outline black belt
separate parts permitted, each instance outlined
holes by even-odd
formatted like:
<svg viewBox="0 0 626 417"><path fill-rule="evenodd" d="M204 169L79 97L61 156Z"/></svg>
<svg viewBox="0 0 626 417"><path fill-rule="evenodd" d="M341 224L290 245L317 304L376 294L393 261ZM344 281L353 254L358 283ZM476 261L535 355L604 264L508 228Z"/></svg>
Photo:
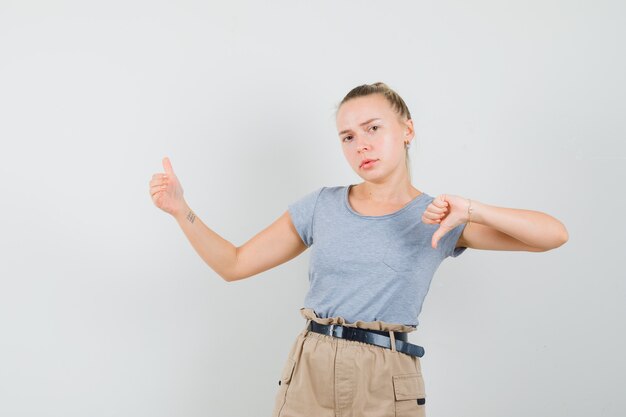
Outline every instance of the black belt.
<svg viewBox="0 0 626 417"><path fill-rule="evenodd" d="M349 327L342 326L337 324L322 325L312 320L307 328L314 332L327 335L334 337L362 342L375 345L386 348L391 349L391 340L389 336L389 332ZM398 332L394 331L396 350L414 356L422 357L424 354L424 348L420 346L406 342L408 341L408 332Z"/></svg>

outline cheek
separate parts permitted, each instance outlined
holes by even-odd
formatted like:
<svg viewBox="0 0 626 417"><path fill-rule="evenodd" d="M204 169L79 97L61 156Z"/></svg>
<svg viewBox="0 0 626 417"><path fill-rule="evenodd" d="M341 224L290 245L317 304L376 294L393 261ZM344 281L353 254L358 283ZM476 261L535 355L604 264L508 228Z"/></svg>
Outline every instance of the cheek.
<svg viewBox="0 0 626 417"><path fill-rule="evenodd" d="M384 151L387 155L391 155L400 154L400 150L401 151L399 142L394 138L388 138L387 140L383 142Z"/></svg>

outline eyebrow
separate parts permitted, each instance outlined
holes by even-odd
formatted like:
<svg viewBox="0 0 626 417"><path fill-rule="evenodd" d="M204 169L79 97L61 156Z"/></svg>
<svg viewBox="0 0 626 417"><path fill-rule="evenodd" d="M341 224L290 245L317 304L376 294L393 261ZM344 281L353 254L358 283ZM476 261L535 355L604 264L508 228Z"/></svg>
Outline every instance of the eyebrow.
<svg viewBox="0 0 626 417"><path fill-rule="evenodd" d="M360 124L360 126L366 125L367 124L373 121L378 120L383 120L379 118L372 118ZM347 129L340 132L339 131L339 135L350 132L350 129Z"/></svg>

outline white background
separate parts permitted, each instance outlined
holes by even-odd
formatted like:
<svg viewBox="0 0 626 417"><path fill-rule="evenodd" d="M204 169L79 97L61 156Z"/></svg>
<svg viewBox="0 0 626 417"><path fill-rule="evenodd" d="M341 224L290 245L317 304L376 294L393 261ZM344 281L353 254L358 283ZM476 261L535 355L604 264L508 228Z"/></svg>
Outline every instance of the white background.
<svg viewBox="0 0 626 417"><path fill-rule="evenodd" d="M623 416L626 275L619 262L625 251L623 182L626 177L624 20L626 8L621 1L271 1L0 1L0 416L269 416L288 349L305 322L299 314L307 288L308 253L274 269L242 281L226 284L195 252L174 220L152 204L147 187L153 173L162 172L161 158L169 156L190 205L205 224L237 246L241 245L280 216L289 204L317 187L362 182L344 159L334 123L334 108L350 89L362 83L386 82L404 98L413 116L417 133L411 149L413 185L430 194L451 193L493 205L543 211L556 217L567 226L571 238L562 248L542 253L468 250L458 258L448 258L437 271L411 342L425 346L423 365L429 417Z"/></svg>

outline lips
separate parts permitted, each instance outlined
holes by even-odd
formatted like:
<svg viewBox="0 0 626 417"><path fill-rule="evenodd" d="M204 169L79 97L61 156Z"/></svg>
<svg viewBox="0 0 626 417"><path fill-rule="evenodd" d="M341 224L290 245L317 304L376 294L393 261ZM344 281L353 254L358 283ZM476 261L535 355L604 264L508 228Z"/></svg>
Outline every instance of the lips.
<svg viewBox="0 0 626 417"><path fill-rule="evenodd" d="M369 162L376 161L376 159L366 159L361 162L360 167L364 167L362 166Z"/></svg>

